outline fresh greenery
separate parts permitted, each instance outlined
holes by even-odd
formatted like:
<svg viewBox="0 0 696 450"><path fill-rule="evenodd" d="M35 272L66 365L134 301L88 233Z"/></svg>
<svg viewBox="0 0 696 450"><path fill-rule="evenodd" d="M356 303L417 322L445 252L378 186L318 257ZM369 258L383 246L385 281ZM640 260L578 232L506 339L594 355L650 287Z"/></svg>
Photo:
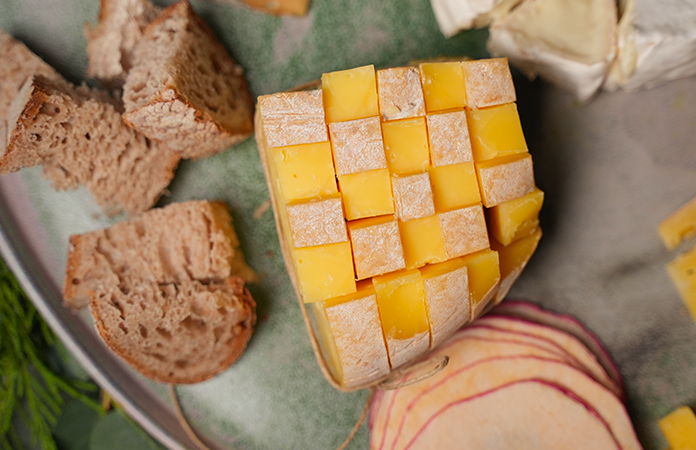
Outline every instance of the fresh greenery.
<svg viewBox="0 0 696 450"><path fill-rule="evenodd" d="M103 409L93 394L98 390L96 384L69 378L57 373L50 363L48 350L60 344L50 329L35 309L2 259L0 259L0 450L25 448L17 428L26 428L31 438L30 447L53 450L58 448L53 435L53 430L62 412L66 397L72 397L102 415Z"/></svg>

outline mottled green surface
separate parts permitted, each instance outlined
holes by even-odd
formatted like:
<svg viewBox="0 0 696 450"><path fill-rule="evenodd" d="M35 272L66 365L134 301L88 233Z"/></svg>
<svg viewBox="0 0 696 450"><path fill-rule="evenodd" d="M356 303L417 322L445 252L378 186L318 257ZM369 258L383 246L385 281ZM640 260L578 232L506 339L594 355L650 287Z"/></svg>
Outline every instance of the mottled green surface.
<svg viewBox="0 0 696 450"><path fill-rule="evenodd" d="M247 261L261 274L261 284L249 287L258 304L258 323L247 352L231 369L210 381L178 389L185 412L197 428L221 444L237 449L328 449L337 447L347 436L363 408L368 392L345 394L334 390L323 378L312 351L292 288L282 263L271 210L256 220L253 212L268 199L256 145L251 139L231 150L203 161L181 163L170 189L171 194L160 203L193 199L223 199L230 207ZM402 65L410 60L449 55L485 56L486 31L476 31L445 41L437 28L428 0L359 1L316 0L305 18L276 18L233 6L196 2L192 4L245 69L253 96L280 91L320 77L322 73L367 64L379 67ZM99 10L97 0L0 0L0 28L20 39L73 82L82 82L87 62L82 28L84 21L94 22ZM106 226L122 218L104 218L85 190L55 193L41 177L38 167L23 171L23 179L30 192L32 203L48 236L54 278L61 281L69 235ZM366 448L367 433L364 426L349 448ZM159 396L166 395L162 388L156 387Z"/></svg>

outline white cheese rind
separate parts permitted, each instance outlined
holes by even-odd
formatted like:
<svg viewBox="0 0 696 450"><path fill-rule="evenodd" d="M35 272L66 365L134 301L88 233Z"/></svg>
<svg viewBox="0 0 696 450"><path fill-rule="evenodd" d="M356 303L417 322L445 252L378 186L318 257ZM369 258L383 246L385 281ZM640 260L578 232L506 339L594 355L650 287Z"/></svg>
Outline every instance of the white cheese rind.
<svg viewBox="0 0 696 450"><path fill-rule="evenodd" d="M523 0L431 0L431 5L440 29L443 34L447 37L451 37L461 31L472 28L482 28L488 26L492 20L505 14Z"/></svg>
<svg viewBox="0 0 696 450"><path fill-rule="evenodd" d="M613 65L605 87L608 91L620 87L628 91L642 88L650 88L668 81L696 74L696 0L625 0L622 4L622 16L619 23L617 44L618 52L617 59Z"/></svg>
<svg viewBox="0 0 696 450"><path fill-rule="evenodd" d="M507 56L512 63L531 78L538 76L571 92L581 101L588 100L602 85L608 68L615 56L615 37L617 18L616 6L613 0L575 0L570 8L564 0L527 0L509 14L494 21L490 29L488 49L494 56Z"/></svg>

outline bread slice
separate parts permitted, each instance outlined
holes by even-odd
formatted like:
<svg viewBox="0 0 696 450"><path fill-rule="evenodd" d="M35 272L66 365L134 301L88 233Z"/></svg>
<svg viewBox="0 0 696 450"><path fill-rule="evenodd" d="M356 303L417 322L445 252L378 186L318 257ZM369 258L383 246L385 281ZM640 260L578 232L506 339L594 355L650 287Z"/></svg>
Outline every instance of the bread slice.
<svg viewBox="0 0 696 450"><path fill-rule="evenodd" d="M204 22L195 13L186 0L182 0L164 10L162 14L145 28L143 35L133 49L133 66L129 72L124 85L123 99L125 107L124 121L150 138L166 142L174 150L180 152L182 158L203 158L222 151L250 136L253 129L253 102L243 75L242 68L235 63Z"/></svg>
<svg viewBox="0 0 696 450"><path fill-rule="evenodd" d="M127 289L111 286L98 292L91 300L91 310L98 332L106 344L116 353L144 375L156 381L168 383L194 383L208 379L225 369L241 356L252 334L255 321L255 304L240 277L231 277L224 280L205 284L198 281L187 281L175 284L161 284L146 280L132 282Z"/></svg>
<svg viewBox="0 0 696 450"><path fill-rule="evenodd" d="M134 279L163 284L174 284L192 281L206 282L224 279L232 275L238 275L249 281L256 281L256 275L246 264L239 249L239 242L233 228L228 209L223 202L187 201L152 210L128 221L118 223L107 229L103 229L71 237L64 289L64 300L66 305L74 309L88 305L90 296L107 285L116 286L126 289Z"/></svg>
<svg viewBox="0 0 696 450"><path fill-rule="evenodd" d="M123 122L116 103L103 92L82 87L78 88L37 75L25 83L8 110L8 144L4 151L0 151L0 175L40 164L44 165L44 174L57 190L72 189L84 184L107 214L115 214L122 211L132 215L145 211L154 205L169 183L180 158L163 144L150 141Z"/></svg>
<svg viewBox="0 0 696 450"><path fill-rule="evenodd" d="M161 13L162 9L154 5L147 0L101 0L101 7L98 24L94 27L86 23L84 31L87 42L87 51L89 62L87 70L87 77L98 79L104 87L112 90L122 87L128 72L132 66L132 52L135 45L141 37L145 27Z"/></svg>

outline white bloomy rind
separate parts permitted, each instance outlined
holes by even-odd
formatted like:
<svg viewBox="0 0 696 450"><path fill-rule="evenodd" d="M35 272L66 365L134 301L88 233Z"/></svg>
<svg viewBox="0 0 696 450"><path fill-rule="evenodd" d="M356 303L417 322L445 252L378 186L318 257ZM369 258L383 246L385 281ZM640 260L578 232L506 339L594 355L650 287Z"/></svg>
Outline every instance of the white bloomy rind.
<svg viewBox="0 0 696 450"><path fill-rule="evenodd" d="M577 0L570 2L559 0L527 0L509 14L494 21L490 29L488 48L493 55L507 57L530 78L538 76L571 92L581 101L587 100L602 86L609 66L615 58L617 17L616 5L613 0Z"/></svg>
<svg viewBox="0 0 696 450"><path fill-rule="evenodd" d="M450 37L465 29L469 29L473 27L482 28L489 25L493 19L503 16L523 0L431 0L431 5L440 29L446 37Z"/></svg>
<svg viewBox="0 0 696 450"><path fill-rule="evenodd" d="M606 90L613 90L619 87L629 90L635 90L641 88L650 88L668 81L696 74L696 7L696 0L621 0L622 17L619 22L617 43L618 49L617 59L612 67L605 86Z"/></svg>

